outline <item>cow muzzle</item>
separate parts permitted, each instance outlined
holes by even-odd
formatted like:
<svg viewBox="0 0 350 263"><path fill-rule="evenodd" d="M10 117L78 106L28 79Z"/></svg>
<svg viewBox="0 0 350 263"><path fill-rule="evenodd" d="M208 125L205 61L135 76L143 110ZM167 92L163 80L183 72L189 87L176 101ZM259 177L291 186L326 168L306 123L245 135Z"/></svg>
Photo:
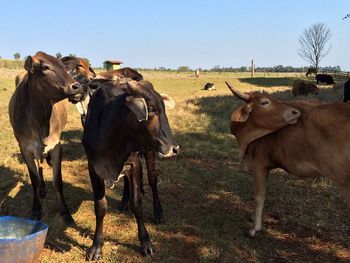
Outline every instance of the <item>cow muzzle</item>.
<svg viewBox="0 0 350 263"><path fill-rule="evenodd" d="M79 94L83 94L84 92L83 86L78 82L75 82L73 83L69 86L68 93L72 95Z"/></svg>
<svg viewBox="0 0 350 263"><path fill-rule="evenodd" d="M162 148L162 152L158 152L160 158L169 158L177 155L178 153L179 155L180 149L179 145L173 145L166 149L166 151L163 151L163 146Z"/></svg>

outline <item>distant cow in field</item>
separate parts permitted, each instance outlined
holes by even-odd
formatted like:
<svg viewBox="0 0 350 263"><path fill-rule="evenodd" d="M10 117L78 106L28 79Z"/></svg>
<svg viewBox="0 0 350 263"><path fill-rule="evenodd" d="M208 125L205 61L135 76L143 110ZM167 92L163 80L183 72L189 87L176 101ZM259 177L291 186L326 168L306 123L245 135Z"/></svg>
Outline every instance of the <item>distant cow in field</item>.
<svg viewBox="0 0 350 263"><path fill-rule="evenodd" d="M328 85L334 84L335 83L332 76L331 75L323 74L317 74L315 78L317 84L324 83Z"/></svg>
<svg viewBox="0 0 350 263"><path fill-rule="evenodd" d="M43 52L37 52L33 57L29 55L25 62L24 66L27 71L23 78L18 84L15 91L10 100L9 107L9 112L10 122L19 145L20 150L28 169L33 191L33 195L32 218L41 220L42 214L40 198L44 198L46 194L46 188L41 165L44 159L52 166L53 174L53 187L57 193L61 215L66 223L71 224L73 220L67 206L63 195L62 182L61 165L62 153L60 141L60 135L66 124L67 116L63 99L83 92L81 87L66 71L62 62L56 58L48 55Z"/></svg>
<svg viewBox="0 0 350 263"><path fill-rule="evenodd" d="M103 80L90 100L83 138L83 143L88 159L89 172L94 194L96 224L96 228L92 246L87 252L87 260L98 260L102 253L103 237L103 222L107 207L107 202L105 196L105 184L112 186L117 177L122 171L125 163L135 170L125 173L129 183L128 188L131 208L137 221L138 229L138 236L141 243L141 252L145 255L153 255L154 251L147 231L144 225L143 218L141 195L142 186L141 181L142 176L138 158L136 155L136 151L158 152L161 158L174 156L180 151L175 142L166 116L164 103L161 97L154 89L151 83L147 81L120 80L116 81ZM129 164L127 160L130 155Z"/></svg>
<svg viewBox="0 0 350 263"><path fill-rule="evenodd" d="M209 83L209 82L205 84L204 89L205 90L211 91L212 90L216 90L215 84L213 83Z"/></svg>
<svg viewBox="0 0 350 263"><path fill-rule="evenodd" d="M299 79L294 81L292 91L294 97L302 95L312 94L316 94L317 95L319 91L319 89L315 84L311 83L305 83L305 81Z"/></svg>
<svg viewBox="0 0 350 263"><path fill-rule="evenodd" d="M262 229L262 214L266 193L267 177L270 170L276 168L281 168L292 174L303 177L313 177L324 176L333 181L348 202L350 203L350 143L348 139L350 132L350 105L343 103L323 103L316 101L295 101L291 103L284 103L273 99L269 96L258 93L241 93L228 83L226 83L234 95L247 103L234 111L231 116L231 133L235 136L239 146L243 164L246 170L253 174L255 179L255 200L256 204L253 228L249 230L249 235L253 236Z"/></svg>
<svg viewBox="0 0 350 263"><path fill-rule="evenodd" d="M343 102L349 103L350 101L350 79L348 80L344 83L344 93Z"/></svg>
<svg viewBox="0 0 350 263"><path fill-rule="evenodd" d="M306 76L308 76L312 74L316 75L317 73L317 69L315 68L310 67L310 69L309 67L306 73Z"/></svg>

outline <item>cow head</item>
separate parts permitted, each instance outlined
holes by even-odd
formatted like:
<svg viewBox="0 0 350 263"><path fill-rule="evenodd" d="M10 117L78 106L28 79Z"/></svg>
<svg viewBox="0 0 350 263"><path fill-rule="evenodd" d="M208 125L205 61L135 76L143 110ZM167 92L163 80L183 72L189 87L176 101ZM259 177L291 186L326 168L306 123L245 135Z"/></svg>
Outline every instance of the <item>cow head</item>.
<svg viewBox="0 0 350 263"><path fill-rule="evenodd" d="M130 113L127 119L127 125L130 130L130 134L137 143L138 144L146 148L144 149L158 151L160 157L170 157L179 153L179 146L176 144L170 128L165 110L165 106L162 98L159 93L156 92L150 82L141 80L143 81L127 81L126 83L129 95L125 99L126 106L130 109Z"/></svg>
<svg viewBox="0 0 350 263"><path fill-rule="evenodd" d="M64 64L66 69L71 76L75 75L80 74L84 76L88 79L91 80L95 78L96 74L88 62L87 59L76 57L69 56L61 58L61 60Z"/></svg>
<svg viewBox="0 0 350 263"><path fill-rule="evenodd" d="M234 111L231 116L231 132L236 138L239 144L242 156L244 154L248 144L257 139L289 125L294 124L297 122L301 115L300 111L291 107L285 103L275 100L265 94L255 93L250 93L248 94L239 92L227 82L225 82L235 96L247 103L245 104Z"/></svg>
<svg viewBox="0 0 350 263"><path fill-rule="evenodd" d="M58 101L63 99L83 92L81 85L77 82L67 73L63 64L60 60L43 52L38 52L33 56L28 56L26 60L24 66L28 73L28 77L31 81L36 83L36 86L41 94L49 99L53 101Z"/></svg>
<svg viewBox="0 0 350 263"><path fill-rule="evenodd" d="M96 73L94 71L90 66L87 59L72 56L62 57L61 59L68 73L78 82L83 86L84 92L83 94L78 94L74 97L70 97L69 101L73 103L74 104L84 101L87 95L89 86L89 82L96 77Z"/></svg>

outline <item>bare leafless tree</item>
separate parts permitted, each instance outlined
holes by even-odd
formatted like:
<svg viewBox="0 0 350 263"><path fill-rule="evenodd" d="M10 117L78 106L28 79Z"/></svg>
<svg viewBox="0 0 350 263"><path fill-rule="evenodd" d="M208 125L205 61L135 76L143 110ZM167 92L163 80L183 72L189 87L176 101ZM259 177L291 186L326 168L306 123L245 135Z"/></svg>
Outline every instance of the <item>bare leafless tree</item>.
<svg viewBox="0 0 350 263"><path fill-rule="evenodd" d="M331 48L331 45L327 45L327 43L330 39L332 35L330 31L324 23L319 23L314 25L309 28L304 30L303 34L299 37L299 41L300 47L298 51L298 55L303 59L309 63L314 67L318 69L320 62L329 52Z"/></svg>

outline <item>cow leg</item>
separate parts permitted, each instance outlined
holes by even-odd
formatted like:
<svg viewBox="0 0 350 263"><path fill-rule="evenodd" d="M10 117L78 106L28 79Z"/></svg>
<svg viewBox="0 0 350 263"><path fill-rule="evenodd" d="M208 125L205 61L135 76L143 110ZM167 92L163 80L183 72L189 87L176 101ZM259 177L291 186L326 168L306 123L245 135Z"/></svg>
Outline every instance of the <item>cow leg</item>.
<svg viewBox="0 0 350 263"><path fill-rule="evenodd" d="M143 212L141 196L141 191L142 169L140 161L137 155L135 161L135 165L132 169L131 173L129 174L131 199L130 202L131 209L136 219L138 228L138 237L141 243L141 255L154 255L154 251L151 243L149 237L149 235L145 227L143 217Z"/></svg>
<svg viewBox="0 0 350 263"><path fill-rule="evenodd" d="M255 204L256 204L254 217L253 228L249 230L249 236L252 236L251 237L255 236L256 232L261 230L262 228L262 213L264 205L266 194L266 185L267 181L268 169L264 168L259 169L254 172L255 177Z"/></svg>
<svg viewBox="0 0 350 263"><path fill-rule="evenodd" d="M147 171L148 182L152 190L153 198L153 205L155 221L156 224L160 224L164 223L164 220L163 211L159 200L157 186L157 175L158 175L155 170L155 153L152 151L147 151L145 154L145 159L146 163Z"/></svg>
<svg viewBox="0 0 350 263"><path fill-rule="evenodd" d="M21 152L26 164L30 177L32 187L33 191L33 202L31 214L32 214L32 219L37 220L41 220L42 217L41 204L39 196L39 190L40 182L41 180L36 167L33 154L32 153L25 150L21 149Z"/></svg>
<svg viewBox="0 0 350 263"><path fill-rule="evenodd" d="M49 154L51 161L53 173L53 179L52 181L53 187L56 192L58 198L60 209L60 213L63 218L64 222L68 225L72 224L74 222L64 198L63 191L63 186L61 169L62 153L61 145L59 142L49 153Z"/></svg>
<svg viewBox="0 0 350 263"><path fill-rule="evenodd" d="M96 225L94 237L92 246L87 250L86 259L89 260L98 260L102 255L102 248L104 239L103 228L103 220L105 215L107 211L107 201L105 197L105 187L104 180L99 177L95 172L91 164L89 162L89 173L92 186L94 195L94 203L95 213Z"/></svg>
<svg viewBox="0 0 350 263"><path fill-rule="evenodd" d="M118 207L118 210L121 211L127 211L128 207L128 205L130 198L130 193L129 180L127 176L124 176L123 179L124 179L124 183L123 194L122 199Z"/></svg>
<svg viewBox="0 0 350 263"><path fill-rule="evenodd" d="M39 194L40 198L45 198L47 193L45 181L43 175L43 170L41 166L39 165L37 166L40 168L38 168L40 180Z"/></svg>

